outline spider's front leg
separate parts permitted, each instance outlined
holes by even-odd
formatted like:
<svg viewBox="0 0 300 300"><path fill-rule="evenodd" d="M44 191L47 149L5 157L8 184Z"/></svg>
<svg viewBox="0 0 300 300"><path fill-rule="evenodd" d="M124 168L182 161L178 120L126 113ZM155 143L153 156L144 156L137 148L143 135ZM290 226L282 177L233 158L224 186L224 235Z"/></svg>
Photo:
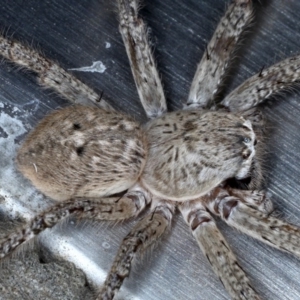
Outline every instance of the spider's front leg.
<svg viewBox="0 0 300 300"><path fill-rule="evenodd" d="M180 206L180 210L186 222L189 226L191 231L202 251L206 256L214 271L221 281L228 292L234 300L245 300L249 299L258 300L260 299L243 270L222 234L218 229L215 222L202 203L202 199L193 201L185 202Z"/></svg>
<svg viewBox="0 0 300 300"><path fill-rule="evenodd" d="M220 279L226 289L234 300L260 299L251 284L247 276L238 262L234 254L221 233L218 229L212 217L207 210L208 209L215 214L220 214L219 210L222 209L223 216L228 217L235 203L230 200L239 198L244 207L248 207L266 217L272 209L272 202L266 197L265 192L244 190L237 190L237 189L217 187L208 194L196 200L184 203L180 205L180 209L186 222L189 226L202 251L206 256L216 274ZM224 199L230 199L222 206Z"/></svg>
<svg viewBox="0 0 300 300"><path fill-rule="evenodd" d="M223 105L233 112L243 112L256 106L268 98L284 90L287 90L300 82L300 55L296 56L290 57L261 71L248 79L229 94L221 103Z"/></svg>
<svg viewBox="0 0 300 300"><path fill-rule="evenodd" d="M187 107L207 107L220 91L229 65L241 36L244 30L251 21L253 12L251 0L235 0L228 8L224 16L221 20L212 38L207 46L206 50L197 68L190 90L187 103Z"/></svg>
<svg viewBox="0 0 300 300"><path fill-rule="evenodd" d="M262 212L263 213L268 215L269 214L273 211L273 203L267 195L266 192L257 190L244 190L229 188L230 187L226 188L226 189L229 195L232 196L239 198L242 202L251 207Z"/></svg>
<svg viewBox="0 0 300 300"><path fill-rule="evenodd" d="M151 49L148 42L146 27L142 19L138 18L139 0L118 0L120 26L119 27L130 63L131 68L134 78L140 99L148 117L152 119L157 117L167 111L167 107L162 85L159 74L157 70Z"/></svg>
<svg viewBox="0 0 300 300"><path fill-rule="evenodd" d="M146 250L148 247L159 239L170 225L175 208L175 205L170 202L155 199L152 203L152 207L151 212L141 219L124 239L119 249L109 273L102 288L96 300L108 300L113 299L116 293L120 288L125 278L129 276L133 260L135 259L137 255Z"/></svg>
<svg viewBox="0 0 300 300"><path fill-rule="evenodd" d="M267 244L280 250L288 252L300 257L300 228L272 216L269 216L265 213L246 205L237 197L228 195L224 197L219 201L214 200L206 206L213 213L220 216L229 226L233 227L246 234Z"/></svg>

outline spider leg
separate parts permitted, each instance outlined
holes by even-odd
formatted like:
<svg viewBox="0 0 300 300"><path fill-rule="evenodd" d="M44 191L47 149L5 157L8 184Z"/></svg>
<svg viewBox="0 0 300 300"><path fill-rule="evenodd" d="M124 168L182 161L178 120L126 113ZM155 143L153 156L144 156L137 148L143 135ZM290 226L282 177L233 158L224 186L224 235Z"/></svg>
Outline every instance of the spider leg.
<svg viewBox="0 0 300 300"><path fill-rule="evenodd" d="M46 229L51 228L61 221L73 214L81 218L89 218L95 220L123 220L138 215L145 207L148 203L148 198L140 195L125 194L123 197L116 197L96 199L82 199L78 198L59 203L53 206L46 211L41 213L28 223L24 225L15 232L5 237L0 240L0 258L4 258L20 245L30 240Z"/></svg>
<svg viewBox="0 0 300 300"><path fill-rule="evenodd" d="M251 77L229 94L221 103L223 106L228 107L230 111L244 111L257 105L271 96L278 93L283 90L292 87L297 83L299 83L300 77L300 55L291 57L281 61L280 62L260 71L260 72Z"/></svg>
<svg viewBox="0 0 300 300"><path fill-rule="evenodd" d="M200 201L185 202L179 207L184 219L189 226L194 236L202 251L206 256L214 271L221 281L226 289L233 299L239 300L244 299L260 299L243 270L222 234L218 229L215 222L208 212Z"/></svg>
<svg viewBox="0 0 300 300"><path fill-rule="evenodd" d="M113 110L111 106L98 94L86 85L72 75L67 72L56 63L46 58L36 51L27 46L15 41L11 41L0 35L0 55L13 63L30 70L37 74L39 84L46 88L51 88L65 98L73 103L90 105L92 104L107 110Z"/></svg>
<svg viewBox="0 0 300 300"><path fill-rule="evenodd" d="M251 0L235 0L228 8L224 16L219 23L212 38L207 46L206 50L198 66L191 85L187 103L187 107L206 107L220 91L230 62L236 49L239 40L244 30L251 21L253 13Z"/></svg>
<svg viewBox="0 0 300 300"><path fill-rule="evenodd" d="M231 197L232 196L239 198L243 203L262 212L262 213L269 214L273 211L273 204L272 202L266 193L266 192L259 190L243 190L230 188L226 188Z"/></svg>
<svg viewBox="0 0 300 300"><path fill-rule="evenodd" d="M208 208L214 207L214 209L210 209L213 213L220 216L229 226L233 227L246 234L280 250L288 252L300 257L300 228L297 227L275 217L266 215L266 214L250 207L241 202L239 198L232 196L227 196L217 203L208 206Z"/></svg>
<svg viewBox="0 0 300 300"><path fill-rule="evenodd" d="M139 221L124 239L119 249L109 273L99 294L98 295L97 300L101 300L106 299L106 300L113 299L116 293L120 288L125 278L128 277L132 264L132 260L136 258L137 255L143 251L160 238L169 226L171 222L173 213L175 208L173 204L163 201L157 201L152 207L152 211Z"/></svg>
<svg viewBox="0 0 300 300"><path fill-rule="evenodd" d="M152 52L148 42L146 27L142 19L138 18L139 0L118 0L119 16L120 24L119 29L122 36L123 40L130 63L131 68L138 92L142 104L149 118L155 118L167 111L166 101L160 77L156 67Z"/></svg>

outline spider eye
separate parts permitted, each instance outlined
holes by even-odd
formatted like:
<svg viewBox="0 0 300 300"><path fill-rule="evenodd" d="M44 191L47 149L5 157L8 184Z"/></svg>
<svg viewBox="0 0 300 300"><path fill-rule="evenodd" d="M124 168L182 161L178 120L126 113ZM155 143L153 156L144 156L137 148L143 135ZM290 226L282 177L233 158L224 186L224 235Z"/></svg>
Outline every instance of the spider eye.
<svg viewBox="0 0 300 300"><path fill-rule="evenodd" d="M244 137L243 140L244 143L249 143L251 141L249 137Z"/></svg>
<svg viewBox="0 0 300 300"><path fill-rule="evenodd" d="M255 147L257 144L257 139L255 139L254 144Z"/></svg>

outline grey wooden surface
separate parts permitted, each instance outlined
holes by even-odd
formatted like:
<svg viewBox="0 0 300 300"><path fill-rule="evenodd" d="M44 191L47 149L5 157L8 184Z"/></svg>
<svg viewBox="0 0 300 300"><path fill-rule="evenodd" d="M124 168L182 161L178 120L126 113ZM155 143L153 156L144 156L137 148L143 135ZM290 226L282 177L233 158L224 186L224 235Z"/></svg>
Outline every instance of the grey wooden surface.
<svg viewBox="0 0 300 300"><path fill-rule="evenodd" d="M92 87L104 92L104 96L114 107L134 116L141 122L145 122L145 115L141 107L118 30L114 1L96 0L55 0L49 1L27 0L0 0L0 25L7 34L40 49L49 57L57 61L66 69L89 66L95 61L102 61L107 68L104 73L76 72L77 76ZM1 266L0 277L0 299L80 299L84 294L89 295L89 287L101 284L120 242L132 226L133 221L113 226L70 220L65 224L43 234L41 240L42 254L38 260L30 249ZM14 154L24 136L46 113L68 103L49 91L42 90L36 85L34 76L3 61L0 71L0 213L2 233L8 230L12 220L26 219L52 203L37 192L14 170L13 163ZM179 109L186 98L196 66L215 27L229 2L220 0L184 0L146 1L141 13L148 23L170 110ZM174 221L172 230L155 249L143 257L142 263L136 265L120 294L118 299L186 299L191 300L228 299L228 295L215 275L179 215ZM272 195L277 215L300 226L300 161L299 157L300 141L300 93L297 89L292 93L284 94L262 106L268 121L267 151L265 161L266 188ZM263 0L255 2L256 13L255 22L249 31L237 56L226 90L230 90L263 67L300 52L299 0ZM300 261L290 255L280 252L242 235L222 224L218 223L240 261L262 298L275 300L300 299ZM72 276L81 277L81 282L73 286ZM84 272L75 270L67 262L72 262ZM57 260L61 261L58 267L51 267ZM28 282L35 282L29 289ZM81 294L75 289L86 290ZM45 290L50 281L50 289ZM61 288L60 292L53 292Z"/></svg>

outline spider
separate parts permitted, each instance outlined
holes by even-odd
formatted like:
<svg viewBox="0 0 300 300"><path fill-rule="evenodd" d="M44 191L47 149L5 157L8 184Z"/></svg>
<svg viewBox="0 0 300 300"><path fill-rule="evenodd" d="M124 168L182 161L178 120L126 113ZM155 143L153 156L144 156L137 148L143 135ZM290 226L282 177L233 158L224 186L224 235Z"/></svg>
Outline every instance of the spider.
<svg viewBox="0 0 300 300"><path fill-rule="evenodd" d="M195 102L192 95L187 102L186 109L180 112L165 114L166 109L163 100L153 104L141 89L141 78L136 78L143 105L149 117L154 119L145 126L146 134L129 118L119 113L75 106L60 111L51 115L42 122L27 140L19 153L18 161L20 168L37 186L44 193L57 200L67 200L68 198L94 196L97 186L88 187L89 181L74 193L69 182L64 183L65 177L63 172L61 180L47 168L44 172L41 162L46 162L47 157L41 157L41 161L36 160L31 162L32 154L40 154L36 150L46 144L44 139L49 140L50 136L46 131L53 126L60 126L66 120L67 129L75 135L82 130L86 129L93 120L96 124L90 129L100 128L98 133L104 134L103 141L108 142L108 151L105 156L112 165L104 164L107 168L106 177L109 186L105 186L105 179L101 178L102 185L98 191L103 197L129 188L128 192L123 197L103 198L92 204L90 200L76 199L70 202L64 201L40 216L31 225L36 226L34 234L41 229L52 226L61 218L66 218L68 209L79 214L83 209L86 217L98 217L102 215L96 210L106 209L101 212L114 216L128 211L123 206L134 202L133 209L141 209L143 205L152 202L152 211L137 224L131 233L133 237L136 232L140 235L136 242L136 248L146 246L149 237L144 235L139 226L150 223L148 229L152 229L157 221L157 227L152 232L152 239L156 240L161 233L160 226L167 228L170 222L171 216L175 208L174 201L183 215L204 251L232 297L238 299L257 297L245 276L242 269L232 256L228 245L216 230L215 224L208 211L221 216L226 222L233 222L235 214L250 213L264 221L273 219L267 216L271 207L270 201L264 193L253 189L260 188L261 178L259 155L259 148L262 141L260 135L260 116L255 113L242 103L236 114L229 114L228 110L233 111L237 108L233 106L238 103L232 93L219 105L212 101L211 96L217 88L216 84L211 85L212 90L201 93L197 86L191 89L191 95L200 93L201 97L195 96ZM251 16L250 1L236 1L242 2L228 8L238 11L235 21L247 23ZM106 283L104 294L99 299L112 297L124 278L128 275L126 269L124 274L112 277ZM201 163L202 170L205 174L195 187L195 177L191 171L194 166L198 175L197 162L193 166L193 155L195 148L202 152L200 156L205 158ZM90 155L88 147L81 145L69 145L65 145L74 151L69 153L72 160L72 154L79 157ZM151 78L155 80L154 86L159 87L159 76L152 77L156 66L150 62L152 69L143 82L147 88L151 87ZM226 254L228 265L235 269L232 275L228 275L228 269L218 265L216 258ZM127 160L131 162L130 166L137 166L137 169L116 169L116 156L123 152L128 149L128 156L124 155L117 160L122 168L128 166ZM187 158L192 154L188 161L180 164L180 168L169 169L165 164ZM213 60L214 54L210 43L204 56L205 64ZM237 190L232 187L232 182L241 187L245 178L248 183L249 190ZM272 234L264 233L263 240L268 243L275 243L271 240L276 227L272 224ZM135 11L129 9L131 1L121 11L121 26L124 15ZM207 130L196 134L192 132L210 125L213 132L206 136ZM205 149L216 151L214 160L205 156ZM236 280L236 276L245 278L233 288L229 287L229 283ZM269 69L265 68L257 76L257 80L262 81ZM174 141L181 146L175 146L173 155L169 155L170 147ZM81 174L83 165L77 170L72 170L67 175ZM226 45L226 50L230 55L230 48L236 44L230 38L230 43ZM18 245L18 241L11 247L4 241L4 252ZM229 136L225 138L218 133L223 131L218 129L227 129ZM55 208L63 213L53 218L53 212ZM158 89L158 95L154 99L163 99L161 89ZM129 234L123 245L134 240ZM72 116L77 117L80 122L69 122ZM163 130L159 127L170 127L172 118L172 130ZM225 148L220 153L216 150L228 145L234 148ZM229 223L242 231L241 224ZM218 155L222 155L222 164L218 164ZM45 177L49 177L51 188L47 185ZM110 206L116 207L117 212L113 214ZM205 72L205 80L213 80ZM172 183L172 173L176 178L176 184ZM115 137L118 143L111 148L110 144L115 142ZM180 135L176 136L175 132L182 128ZM21 239L29 232L21 232ZM98 115L105 119L97 122ZM85 177L90 170L86 170L82 173ZM230 160L230 165L225 165L226 159ZM124 181L114 181L117 176ZM284 248L295 253L296 249ZM263 100L266 95L261 95L259 100ZM63 169L67 171L70 166L66 165ZM230 131L234 123L234 134ZM282 80L275 83L280 87ZM69 142L66 136L61 140ZM141 182L135 185L139 176ZM38 179L39 175L43 176L43 180ZM294 68L294 62L288 66ZM91 121L85 123L85 117ZM109 179L110 171L114 175ZM196 139L199 134L203 139ZM197 84L200 79L195 76ZM227 103L226 99L234 99ZM60 132L64 128L57 127ZM160 171L166 167L165 173ZM133 179L128 176L132 172ZM192 176L192 184L188 181ZM292 227L284 227L290 231ZM96 132L92 131L91 138ZM247 117L242 120L241 115ZM47 129L41 131L42 126ZM212 239L205 239L211 235ZM128 137L124 134L129 131ZM109 183L115 184L112 188ZM227 152L231 154L226 158ZM229 181L232 176L236 178ZM10 239L16 237L15 233ZM124 42L129 48L129 43ZM205 93L210 98L205 98ZM250 94L247 99L252 99ZM153 195L148 195L150 190ZM249 226L254 226L253 221ZM134 22L135 26L140 22ZM214 144L210 144L212 138ZM162 156L163 161L158 159ZM218 172L214 173L215 168ZM150 180L154 178L159 180Z"/></svg>

